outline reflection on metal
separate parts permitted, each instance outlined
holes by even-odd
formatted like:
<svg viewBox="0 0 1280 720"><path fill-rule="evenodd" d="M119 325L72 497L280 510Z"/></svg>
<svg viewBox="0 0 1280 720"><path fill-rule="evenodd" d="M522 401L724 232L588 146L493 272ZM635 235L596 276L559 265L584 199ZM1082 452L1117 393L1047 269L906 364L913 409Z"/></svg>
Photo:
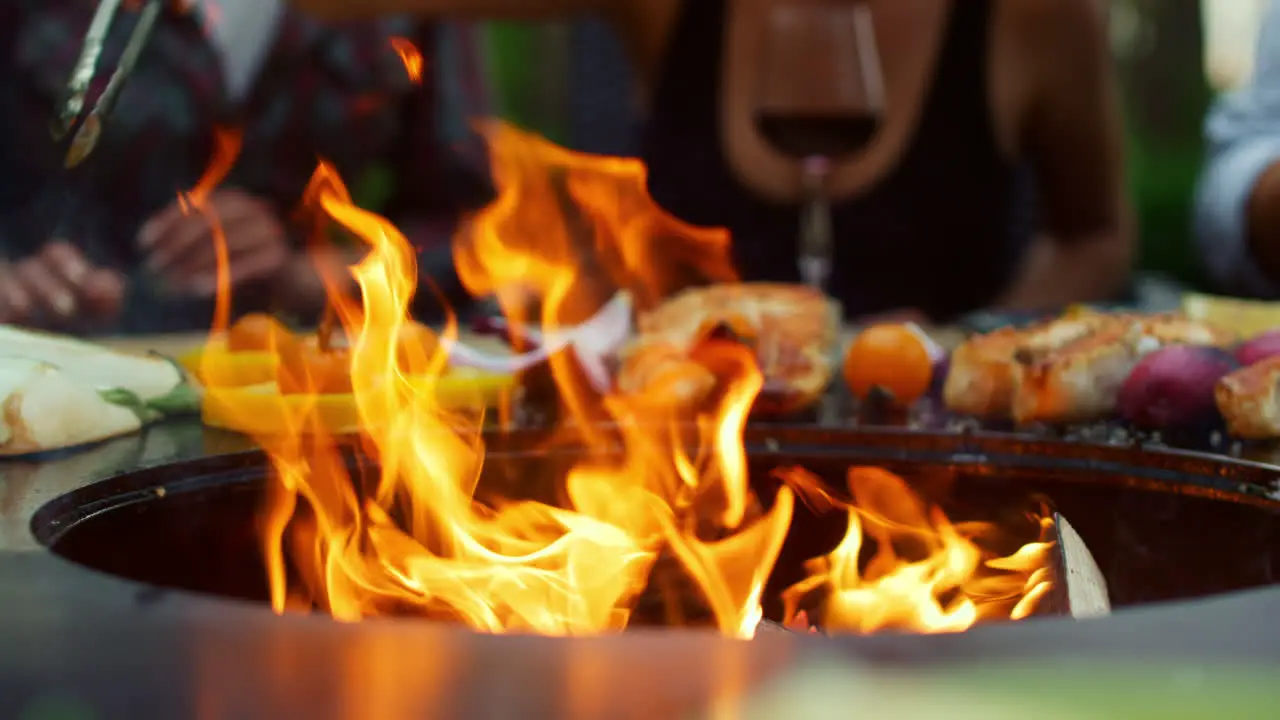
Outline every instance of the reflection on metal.
<svg viewBox="0 0 1280 720"><path fill-rule="evenodd" d="M51 130L55 140L62 140L71 130L84 107L85 98L95 73L109 30L121 4L120 0L103 0L99 4L83 39L81 52L74 66L66 88L65 94L60 104Z"/></svg>
<svg viewBox="0 0 1280 720"><path fill-rule="evenodd" d="M76 132L64 163L68 169L75 167L85 160L96 146L102 130L102 125L112 112L142 52L149 43L164 5L163 0L149 0L142 10L122 52L117 66L94 107Z"/></svg>

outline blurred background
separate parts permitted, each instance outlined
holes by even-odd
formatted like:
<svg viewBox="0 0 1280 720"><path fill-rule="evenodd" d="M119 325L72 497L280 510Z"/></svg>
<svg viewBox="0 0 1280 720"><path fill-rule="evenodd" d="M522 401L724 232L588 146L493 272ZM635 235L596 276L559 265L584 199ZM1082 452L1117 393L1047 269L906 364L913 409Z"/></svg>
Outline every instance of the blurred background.
<svg viewBox="0 0 1280 720"><path fill-rule="evenodd" d="M1113 46L1122 78L1128 129L1130 186L1141 217L1140 269L1200 288L1205 284L1191 250L1190 198L1201 158L1203 117L1215 94L1230 90L1250 76L1257 27L1268 0L1111 0ZM590 22L558 24L482 23L443 26L442 53L436 69L446 93L445 132L458 142L466 135L457 117L493 114L513 120L575 150L630 155L637 118L635 98L624 52L604 25Z"/></svg>

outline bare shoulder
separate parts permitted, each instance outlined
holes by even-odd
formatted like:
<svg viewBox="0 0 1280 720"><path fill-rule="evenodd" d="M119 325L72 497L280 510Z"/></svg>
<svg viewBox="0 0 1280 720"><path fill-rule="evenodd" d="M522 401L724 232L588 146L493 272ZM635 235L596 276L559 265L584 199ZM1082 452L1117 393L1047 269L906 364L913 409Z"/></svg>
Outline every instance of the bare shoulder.
<svg viewBox="0 0 1280 720"><path fill-rule="evenodd" d="M1062 112L1046 113L1046 108L1077 102L1094 102L1106 88L1111 70L1106 17L1109 0L990 0L993 4L993 100L1007 152L1023 150L1042 119L1062 116Z"/></svg>
<svg viewBox="0 0 1280 720"><path fill-rule="evenodd" d="M1015 43L1024 60L1040 60L1061 67L1068 67L1077 62L1105 56L1108 41L1107 24L1109 0L998 0L1000 7L1000 22L1004 35Z"/></svg>

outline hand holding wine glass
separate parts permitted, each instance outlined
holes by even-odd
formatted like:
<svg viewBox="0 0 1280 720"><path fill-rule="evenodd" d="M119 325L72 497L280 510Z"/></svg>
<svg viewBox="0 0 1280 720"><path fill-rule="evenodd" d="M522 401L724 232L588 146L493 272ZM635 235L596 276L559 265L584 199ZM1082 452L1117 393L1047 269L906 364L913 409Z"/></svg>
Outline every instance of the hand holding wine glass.
<svg viewBox="0 0 1280 720"><path fill-rule="evenodd" d="M829 205L826 194L826 181L832 164L861 152L879 130L885 106L883 82L870 11L866 4L823 0L789 0L775 4L768 13L762 61L764 67L756 108L755 122L762 137L778 151L801 162L804 201L800 225L799 264L804 282L821 288L830 274L832 246Z"/></svg>

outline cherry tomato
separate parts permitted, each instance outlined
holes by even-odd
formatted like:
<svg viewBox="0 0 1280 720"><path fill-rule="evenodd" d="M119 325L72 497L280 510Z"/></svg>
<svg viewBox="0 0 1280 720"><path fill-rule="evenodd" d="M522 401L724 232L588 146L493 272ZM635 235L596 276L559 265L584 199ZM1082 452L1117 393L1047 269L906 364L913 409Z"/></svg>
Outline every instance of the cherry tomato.
<svg viewBox="0 0 1280 720"><path fill-rule="evenodd" d="M285 326L272 316L261 313L253 313L244 316L231 326L227 334L227 349L231 352L273 352L290 350L289 346L296 344L298 340Z"/></svg>
<svg viewBox="0 0 1280 720"><path fill-rule="evenodd" d="M282 359L277 379L281 392L285 394L348 394L352 392L350 354L345 348L332 348L325 350L312 343L300 343L294 356Z"/></svg>
<svg viewBox="0 0 1280 720"><path fill-rule="evenodd" d="M907 405L922 397L929 389L933 372L933 356L930 340L915 326L907 323L869 326L855 338L844 360L843 375L851 391L860 398L866 398L876 389L890 393L896 404Z"/></svg>

